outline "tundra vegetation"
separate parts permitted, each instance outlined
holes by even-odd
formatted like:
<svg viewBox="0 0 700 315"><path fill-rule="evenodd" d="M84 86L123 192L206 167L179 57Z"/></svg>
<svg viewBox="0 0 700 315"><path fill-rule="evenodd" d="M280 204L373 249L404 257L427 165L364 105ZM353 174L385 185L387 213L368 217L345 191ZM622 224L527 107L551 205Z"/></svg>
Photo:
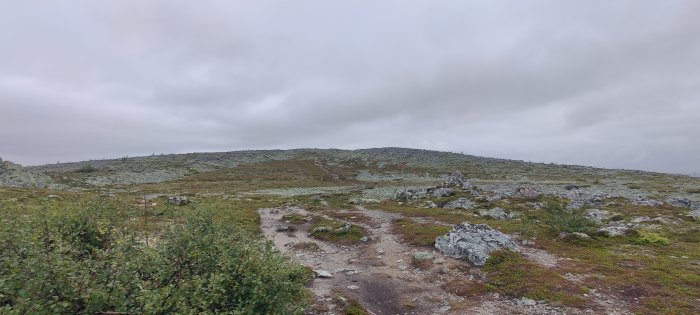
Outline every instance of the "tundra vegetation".
<svg viewBox="0 0 700 315"><path fill-rule="evenodd" d="M49 314L101 313L124 314L205 313L260 314L320 314L329 311L326 304L339 304L335 311L358 315L375 310L377 297L397 306L391 311L418 312L433 306L446 312L467 313L493 305L524 313L553 311L606 313L608 307L636 314L700 314L700 224L696 215L700 205L700 180L687 176L492 159L442 152L387 148L354 151L330 150L249 151L156 156L57 164L23 168L5 161L0 166L0 314L44 313ZM308 234L308 239L290 245L288 250L310 257L329 255L327 248L368 258L353 264L393 268L397 260L379 262L388 238L396 239L405 253L399 276L378 282L413 281L438 296L423 297L418 290L402 292L397 299L384 295L391 291L368 280L334 287L330 299L319 299L314 283L346 277L336 273L333 279L316 279L301 256L287 255L265 237L258 209L283 209L287 207L305 209L305 213L280 214L279 224L293 226L294 235ZM459 223L485 224L514 238L522 250L493 252L483 267L444 257L434 249L434 240ZM451 186L452 194L394 198L403 190L442 186L452 171L460 171L474 187ZM178 206L167 202L170 196L185 196L193 202ZM430 252L436 259L415 261L415 252ZM498 208L511 216L498 218L483 213ZM464 207L444 208L462 198L470 201Z"/></svg>

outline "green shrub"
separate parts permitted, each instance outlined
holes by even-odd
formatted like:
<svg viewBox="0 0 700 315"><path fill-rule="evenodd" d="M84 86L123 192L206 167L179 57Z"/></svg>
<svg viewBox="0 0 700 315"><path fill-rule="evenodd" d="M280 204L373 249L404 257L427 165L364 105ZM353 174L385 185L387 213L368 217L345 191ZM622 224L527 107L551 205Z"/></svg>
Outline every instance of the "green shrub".
<svg viewBox="0 0 700 315"><path fill-rule="evenodd" d="M292 262L276 250L270 242L260 241L228 224L213 220L213 214L203 210L187 214L177 223L168 223L157 238L156 245L146 246L141 233L130 228L134 213L96 204L85 208L45 211L32 216L16 215L4 220L0 235L0 314L49 313L89 313L114 312L134 314L203 313L269 314L276 313L301 313L308 300L308 294L303 285L311 278L308 270Z"/></svg>
<svg viewBox="0 0 700 315"><path fill-rule="evenodd" d="M571 233L575 232L588 233L592 232L597 227L595 223L586 218L585 213L586 215L585 209L581 208L577 209L567 209L559 203L549 203L545 208L547 215L546 223L555 231L558 233L562 232Z"/></svg>
<svg viewBox="0 0 700 315"><path fill-rule="evenodd" d="M638 238L636 239L636 243L644 245L649 245L664 246L669 244L669 240L655 232L650 231L646 230L637 230Z"/></svg>
<svg viewBox="0 0 700 315"><path fill-rule="evenodd" d="M75 172L80 173L90 173L98 171L99 170L92 165L90 164L85 164L85 165L76 170Z"/></svg>

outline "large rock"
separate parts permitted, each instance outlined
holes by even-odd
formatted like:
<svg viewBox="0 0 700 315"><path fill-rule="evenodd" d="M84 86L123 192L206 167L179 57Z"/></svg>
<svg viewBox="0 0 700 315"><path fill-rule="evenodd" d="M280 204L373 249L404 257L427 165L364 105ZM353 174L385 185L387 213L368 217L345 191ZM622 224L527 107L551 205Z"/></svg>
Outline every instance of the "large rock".
<svg viewBox="0 0 700 315"><path fill-rule="evenodd" d="M465 209L465 210L473 208L475 205L475 203L465 198L461 198L454 200L447 203L443 206L443 208L454 209Z"/></svg>
<svg viewBox="0 0 700 315"><path fill-rule="evenodd" d="M524 186L516 189L515 193L515 197L517 197L527 199L533 199L537 198L540 194L535 188L526 186Z"/></svg>
<svg viewBox="0 0 700 315"><path fill-rule="evenodd" d="M465 258L474 264L480 266L484 265L490 253L502 249L519 250L519 247L513 242L509 236L484 224L473 224L465 222L456 226L449 232L445 235L436 238L435 243L435 247L445 255L451 257L461 259Z"/></svg>
<svg viewBox="0 0 700 315"><path fill-rule="evenodd" d="M458 171L454 171L449 175L448 179L445 183L446 186L455 186L462 189L471 189L475 187Z"/></svg>

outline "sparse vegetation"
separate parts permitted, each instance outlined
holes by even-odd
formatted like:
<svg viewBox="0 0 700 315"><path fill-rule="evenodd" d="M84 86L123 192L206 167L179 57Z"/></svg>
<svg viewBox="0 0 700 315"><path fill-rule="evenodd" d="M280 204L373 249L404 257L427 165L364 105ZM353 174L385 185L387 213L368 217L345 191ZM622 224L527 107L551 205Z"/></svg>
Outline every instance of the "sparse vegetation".
<svg viewBox="0 0 700 315"><path fill-rule="evenodd" d="M312 238L313 237L320 240L336 243L349 244L359 242L362 237L365 236L361 228L356 225L344 223L340 221L330 220L319 217L314 217L312 225L310 229Z"/></svg>
<svg viewBox="0 0 700 315"><path fill-rule="evenodd" d="M409 219L401 219L394 222L393 229L396 234L400 235L403 241L411 245L432 247L434 245L436 237L446 234L452 227L435 224L423 224L415 222Z"/></svg>
<svg viewBox="0 0 700 315"><path fill-rule="evenodd" d="M546 205L545 210L547 214L547 224L557 233L562 232L571 233L575 232L586 233L592 232L596 226L596 224L585 217L585 209L581 208L575 209L567 209L559 203L550 203Z"/></svg>
<svg viewBox="0 0 700 315"><path fill-rule="evenodd" d="M85 164L85 165L79 168L74 172L79 173L91 173L96 172L99 170L91 164Z"/></svg>

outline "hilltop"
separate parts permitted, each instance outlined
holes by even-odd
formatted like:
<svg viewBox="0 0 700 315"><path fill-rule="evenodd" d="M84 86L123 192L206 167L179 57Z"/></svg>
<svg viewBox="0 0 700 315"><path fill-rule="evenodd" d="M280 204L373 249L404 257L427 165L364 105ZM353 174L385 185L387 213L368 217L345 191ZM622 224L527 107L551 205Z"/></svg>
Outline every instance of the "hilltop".
<svg viewBox="0 0 700 315"><path fill-rule="evenodd" d="M700 311L700 179L681 175L528 162L405 148L377 148L357 150L319 149L271 150L155 155L24 167L3 161L0 170L0 209L5 213L0 237L7 241L8 254L20 248L36 248L37 258L31 263L54 273L56 266L42 261L46 248L33 240L46 236L65 247L55 247L55 260L95 261L94 266L133 266L135 262L120 262L116 244L131 244L123 250L151 255L168 262L186 258L199 274L185 274L179 285L153 283L150 272L158 270L153 259L135 255L148 277L127 280L121 285L133 288L122 300L94 302L94 293L110 287L109 282L79 283L81 268L78 263L66 263L64 294L77 296L65 306L68 313L88 309L95 311L142 312L147 305L129 302L148 296L160 302L153 312L175 312L188 310L241 311L240 305L228 304L229 299L255 300L257 311L317 314L387 314L468 313L583 314L589 312L611 314L654 313L695 313ZM247 250L258 263L248 269L265 276L285 278L284 289L269 281L258 292L284 292L284 296L243 297L225 288L243 285L218 268L232 262L222 248L237 250ZM32 271L17 268L33 254L19 253L5 260L15 271L3 274L4 283L21 283L35 279ZM23 310L53 303L36 297L26 300L0 295L0 307ZM56 227L36 228L48 214ZM293 300L294 310L275 304ZM177 304L166 297L164 291L178 296ZM266 240L270 240L274 250L264 250ZM71 253L87 245L88 252ZM213 252L212 261L199 261ZM229 293L202 294L220 289ZM203 224L190 227L182 222Z"/></svg>

